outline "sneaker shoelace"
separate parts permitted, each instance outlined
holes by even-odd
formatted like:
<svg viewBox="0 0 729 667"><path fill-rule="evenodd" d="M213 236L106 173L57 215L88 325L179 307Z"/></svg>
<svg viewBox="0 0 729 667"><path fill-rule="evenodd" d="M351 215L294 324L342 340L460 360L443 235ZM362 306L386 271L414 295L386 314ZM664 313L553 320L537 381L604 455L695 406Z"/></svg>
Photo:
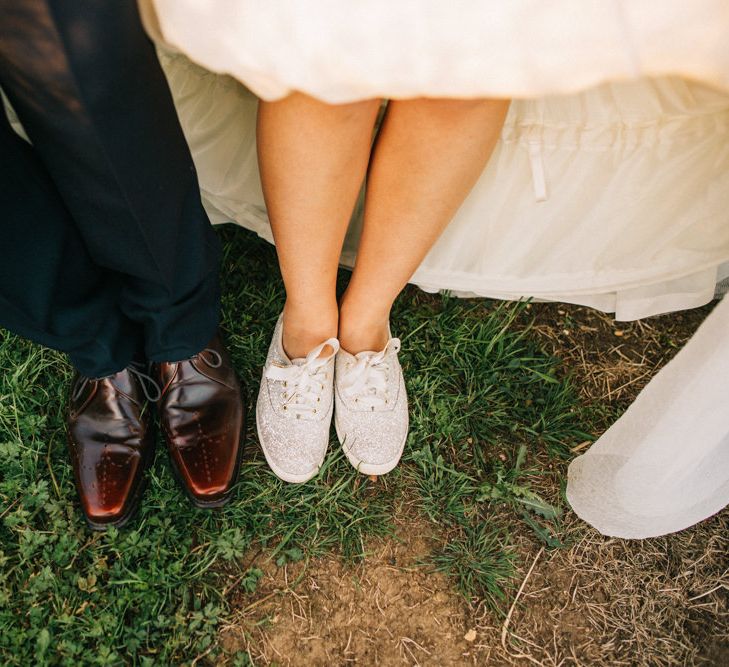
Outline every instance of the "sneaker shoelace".
<svg viewBox="0 0 729 667"><path fill-rule="evenodd" d="M329 380L325 367L339 350L339 343L336 338L330 338L312 350L301 363L294 361L291 365L283 366L272 365L265 371L265 377L270 380L283 383L283 391L280 396L283 401L281 405L282 409L299 418L303 415L316 415L320 407L322 393L325 389ZM329 355L320 356L326 346L332 347L332 351Z"/></svg>
<svg viewBox="0 0 729 667"><path fill-rule="evenodd" d="M401 343L398 338L391 338L383 350L375 353L362 353L354 357L358 360L348 368L345 376L340 386L346 397L352 399L364 407L374 411L389 404L389 377L390 371L389 360L400 351Z"/></svg>

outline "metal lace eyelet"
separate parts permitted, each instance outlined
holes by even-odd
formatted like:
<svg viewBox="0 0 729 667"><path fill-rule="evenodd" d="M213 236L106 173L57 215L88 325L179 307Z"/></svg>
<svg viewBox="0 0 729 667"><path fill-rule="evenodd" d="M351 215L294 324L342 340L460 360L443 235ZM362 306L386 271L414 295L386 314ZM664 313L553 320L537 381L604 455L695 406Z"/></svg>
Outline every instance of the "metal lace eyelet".
<svg viewBox="0 0 729 667"><path fill-rule="evenodd" d="M282 405L282 409L285 411L287 410L287 406L286 405Z"/></svg>
<svg viewBox="0 0 729 667"><path fill-rule="evenodd" d="M300 419L301 417L300 413L299 415L298 413L296 416L297 419Z"/></svg>

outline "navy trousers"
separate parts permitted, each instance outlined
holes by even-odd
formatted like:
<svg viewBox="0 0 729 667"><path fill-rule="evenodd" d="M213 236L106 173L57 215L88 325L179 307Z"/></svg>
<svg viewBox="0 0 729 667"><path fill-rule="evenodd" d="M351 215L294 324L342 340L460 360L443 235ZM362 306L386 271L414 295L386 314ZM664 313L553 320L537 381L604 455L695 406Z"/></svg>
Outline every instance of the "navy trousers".
<svg viewBox="0 0 729 667"><path fill-rule="evenodd" d="M67 354L82 374L97 377L120 371L139 353L154 361L171 361L189 357L204 348L218 327L220 245L202 207L194 166L177 118L171 96L153 48L142 28L134 0L0 0L0 87L17 113L31 143L20 138L12 129L0 105L0 326Z"/></svg>

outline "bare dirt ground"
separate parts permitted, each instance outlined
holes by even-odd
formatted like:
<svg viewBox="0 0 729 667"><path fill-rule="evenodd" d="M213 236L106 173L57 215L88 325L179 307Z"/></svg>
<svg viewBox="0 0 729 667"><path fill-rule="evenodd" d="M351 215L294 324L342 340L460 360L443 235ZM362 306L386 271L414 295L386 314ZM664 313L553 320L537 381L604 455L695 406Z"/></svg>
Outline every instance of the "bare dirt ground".
<svg viewBox="0 0 729 667"><path fill-rule="evenodd" d="M565 548L545 551L531 532L516 527L514 537L519 566L506 609L499 615L479 604L469 605L443 576L422 565L438 536L431 533L436 528L405 508L397 523L396 537L369 544L369 556L356 565L346 565L334 557L278 567L272 562L252 562L265 572L254 594L230 593L238 611L236 621L222 630L221 643L229 650L248 650L256 664L305 665L648 665L729 665L729 510L681 533L643 541L625 541L603 537L570 514L558 531ZM630 324L616 323L609 317L584 308L534 304L535 330L579 381L585 400L626 407L655 373L681 348L709 311L710 307ZM548 473L534 482L548 498L558 495L565 471L544 460Z"/></svg>
<svg viewBox="0 0 729 667"><path fill-rule="evenodd" d="M468 611L461 598L453 592L446 577L420 566L418 562L430 552L425 525L409 524L398 531L397 538L372 544L369 557L357 566L344 565L334 557L307 564L299 563L278 568L270 563L262 566L265 574L257 592L262 604L242 609L240 623L224 631L224 644L229 648L246 646L261 664L301 665L366 664L473 664L469 657L476 647L464 638L468 630ZM294 588L290 583L298 579L299 583Z"/></svg>

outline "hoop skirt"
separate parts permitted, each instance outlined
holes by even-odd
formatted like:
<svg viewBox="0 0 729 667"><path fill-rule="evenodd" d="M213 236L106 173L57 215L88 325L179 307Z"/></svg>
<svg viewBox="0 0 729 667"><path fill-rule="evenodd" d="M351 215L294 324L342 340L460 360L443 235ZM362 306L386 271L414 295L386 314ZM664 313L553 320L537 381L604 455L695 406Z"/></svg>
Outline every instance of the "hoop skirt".
<svg viewBox="0 0 729 667"><path fill-rule="evenodd" d="M272 241L258 177L255 142L256 95L275 100L296 89L334 103L369 98L515 96L493 158L451 224L411 279L422 288L505 299L533 298L584 304L629 320L701 305L713 299L715 284L729 275L729 7L723 0L619 2L455 1L334 1L156 0L142 4L148 28L159 42L161 59L197 166L206 206L214 222L235 221ZM576 512L608 534L637 538L679 530L721 509L729 500L729 303L720 304L684 350L645 389L632 407L588 452L571 464L568 497ZM353 265L361 222L361 204L355 212L342 255L342 264Z"/></svg>

